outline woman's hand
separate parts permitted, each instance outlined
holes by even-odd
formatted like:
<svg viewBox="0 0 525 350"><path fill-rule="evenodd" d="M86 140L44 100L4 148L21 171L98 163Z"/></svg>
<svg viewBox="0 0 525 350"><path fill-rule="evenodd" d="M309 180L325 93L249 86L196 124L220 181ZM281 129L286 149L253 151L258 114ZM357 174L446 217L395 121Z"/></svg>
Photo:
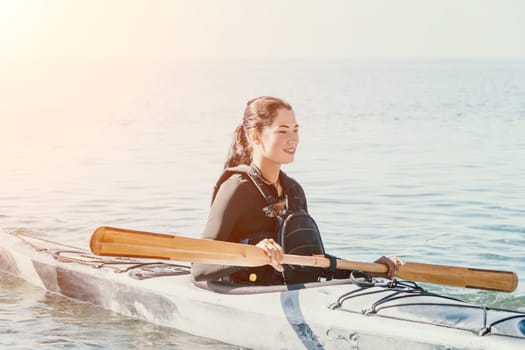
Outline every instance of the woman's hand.
<svg viewBox="0 0 525 350"><path fill-rule="evenodd" d="M374 262L386 265L388 267L388 271L386 273L382 274L372 274L372 276L377 277L382 277L390 279L394 279L396 273L400 266L405 265L405 262L400 259L396 257L389 258L385 256L381 257Z"/></svg>
<svg viewBox="0 0 525 350"><path fill-rule="evenodd" d="M268 239L264 239L255 245L263 250L270 257L271 265L277 271L281 272L285 269L280 262L281 262L283 254L282 247L276 242L272 238Z"/></svg>

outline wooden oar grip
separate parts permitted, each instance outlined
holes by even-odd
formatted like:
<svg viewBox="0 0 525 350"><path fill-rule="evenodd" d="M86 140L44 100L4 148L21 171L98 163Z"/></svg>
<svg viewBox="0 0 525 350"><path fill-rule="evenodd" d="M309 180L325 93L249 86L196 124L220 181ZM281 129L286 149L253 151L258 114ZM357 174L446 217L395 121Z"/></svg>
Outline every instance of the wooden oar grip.
<svg viewBox="0 0 525 350"><path fill-rule="evenodd" d="M282 262L284 264L298 265L316 267L326 268L330 267L330 259L326 258L322 256L306 256L284 254ZM375 263L357 262L348 260L338 259L337 262L336 268L344 270L358 270L370 272L375 273L385 273L388 271L388 267L386 265Z"/></svg>

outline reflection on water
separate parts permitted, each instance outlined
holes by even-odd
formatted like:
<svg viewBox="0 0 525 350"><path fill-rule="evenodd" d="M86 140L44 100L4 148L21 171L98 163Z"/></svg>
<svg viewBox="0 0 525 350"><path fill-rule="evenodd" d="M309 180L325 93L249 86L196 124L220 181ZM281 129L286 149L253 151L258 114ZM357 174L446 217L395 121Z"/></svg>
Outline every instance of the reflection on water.
<svg viewBox="0 0 525 350"><path fill-rule="evenodd" d="M1 348L18 349L51 349L64 348L87 349L99 348L104 349L169 349L176 348L207 349L211 348L220 349L241 349L232 346L219 343L141 321L124 317L87 303L81 303L53 293L48 293L17 278L6 274L0 274L0 344Z"/></svg>
<svg viewBox="0 0 525 350"><path fill-rule="evenodd" d="M284 169L302 184L308 196L310 213L316 218L330 253L355 260L372 261L382 255L396 255L406 260L516 271L521 279L518 291L512 295L429 286L429 288L475 302L520 309L525 308L525 196L525 104L525 62L157 62L80 61L74 62L26 62L0 65L0 178L0 231L20 230L86 248L90 233L101 224L143 230L198 236L205 224L212 188L221 170L233 130L240 121L245 101L255 96L267 94L282 96L293 104L300 126L301 141L295 162ZM12 348L55 342L126 348L133 341L145 348L167 344L184 347L187 338L206 347L206 342L191 338L38 291L11 279L2 289L2 342L9 341ZM24 339L19 334L29 327L36 332ZM17 292L18 288L29 288L30 292ZM13 311L22 303L20 314Z"/></svg>

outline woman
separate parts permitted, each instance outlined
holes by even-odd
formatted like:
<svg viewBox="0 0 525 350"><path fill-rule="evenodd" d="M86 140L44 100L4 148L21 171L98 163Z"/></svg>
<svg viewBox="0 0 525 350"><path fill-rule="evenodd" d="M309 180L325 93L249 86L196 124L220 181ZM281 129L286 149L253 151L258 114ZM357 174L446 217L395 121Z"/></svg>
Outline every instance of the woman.
<svg viewBox="0 0 525 350"><path fill-rule="evenodd" d="M223 279L239 283L250 282L261 284L275 284L284 283L282 275L283 267L280 263L282 256L282 248L277 242L278 221L263 209L268 207L268 201L264 194L274 198L291 212L307 211L307 203L303 189L297 182L281 171L281 165L293 162L299 139L299 127L292 107L284 101L274 97L264 96L250 100L245 108L243 122L236 128L225 166L225 170L237 166L237 170L225 172L217 184L207 224L202 238L253 244L262 249L271 259L271 266L251 269L230 266L203 264L193 264L192 275L196 281ZM389 276L393 276L397 264L383 257L379 261L389 265ZM257 184L261 187L259 191Z"/></svg>

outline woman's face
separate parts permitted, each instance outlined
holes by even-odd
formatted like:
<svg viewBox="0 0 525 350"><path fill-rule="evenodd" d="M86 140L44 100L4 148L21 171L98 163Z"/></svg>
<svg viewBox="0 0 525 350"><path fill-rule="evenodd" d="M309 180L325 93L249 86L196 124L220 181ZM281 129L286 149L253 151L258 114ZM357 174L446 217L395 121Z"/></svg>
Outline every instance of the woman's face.
<svg viewBox="0 0 525 350"><path fill-rule="evenodd" d="M285 108L282 108L277 111L277 114L273 122L270 126L265 126L255 137L254 141L255 145L254 150L257 153L253 156L259 156L268 161L279 164L285 164L293 162L296 149L299 141L298 126L293 110L289 110Z"/></svg>

